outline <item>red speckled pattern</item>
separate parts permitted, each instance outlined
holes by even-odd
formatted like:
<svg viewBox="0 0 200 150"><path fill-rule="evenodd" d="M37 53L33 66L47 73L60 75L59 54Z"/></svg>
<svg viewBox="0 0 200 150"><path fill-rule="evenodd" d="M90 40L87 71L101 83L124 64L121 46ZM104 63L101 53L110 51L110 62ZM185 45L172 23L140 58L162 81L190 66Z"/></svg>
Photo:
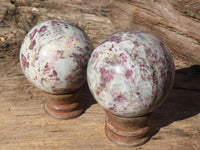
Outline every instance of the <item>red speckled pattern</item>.
<svg viewBox="0 0 200 150"><path fill-rule="evenodd" d="M86 69L89 57L93 49L92 45L89 38L84 31L74 24L68 21L60 20L49 20L39 24L32 28L26 36L22 44L20 51L20 58L22 69L24 73L30 82L40 89L49 93L56 94L62 94L72 92L78 89L82 85L85 80L86 76Z"/></svg>
<svg viewBox="0 0 200 150"><path fill-rule="evenodd" d="M158 39L152 35L144 32L138 31L125 31L113 34L104 40L93 52L89 61L87 72L87 77L90 90L93 95L100 105L106 109L119 116L126 117L135 117L143 115L153 111L156 108L161 105L167 95L172 87L174 79L174 72L175 72L173 59L170 53L164 44Z"/></svg>

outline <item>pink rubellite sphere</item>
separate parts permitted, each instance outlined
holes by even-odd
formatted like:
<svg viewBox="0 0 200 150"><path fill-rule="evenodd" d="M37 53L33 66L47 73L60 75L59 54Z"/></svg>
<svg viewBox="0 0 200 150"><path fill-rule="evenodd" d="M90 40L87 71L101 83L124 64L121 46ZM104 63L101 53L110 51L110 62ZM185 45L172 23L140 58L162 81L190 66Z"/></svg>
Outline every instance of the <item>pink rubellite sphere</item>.
<svg viewBox="0 0 200 150"><path fill-rule="evenodd" d="M110 36L103 41L93 52L89 61L87 71L87 78L89 87L91 92L100 105L114 114L123 117L134 117L141 116L147 114L151 112L161 105L172 87L174 79L174 73L175 71L173 59L170 53L164 44L158 39L152 35L144 32L138 31L126 31L124 32L118 32Z"/></svg>
<svg viewBox="0 0 200 150"><path fill-rule="evenodd" d="M24 73L30 82L40 89L48 93L55 94L62 94L72 92L78 89L84 83L86 76L86 69L89 57L92 51L92 45L86 33L73 23L68 21L60 20L49 20L39 24L32 28L26 36L22 44L20 51L20 58L22 69Z"/></svg>

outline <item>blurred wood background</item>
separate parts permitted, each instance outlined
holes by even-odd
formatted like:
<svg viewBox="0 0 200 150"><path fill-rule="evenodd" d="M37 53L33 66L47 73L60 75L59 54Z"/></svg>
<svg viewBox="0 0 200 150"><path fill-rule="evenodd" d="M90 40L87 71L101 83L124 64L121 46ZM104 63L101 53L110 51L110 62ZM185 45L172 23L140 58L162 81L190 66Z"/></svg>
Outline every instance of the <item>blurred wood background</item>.
<svg viewBox="0 0 200 150"><path fill-rule="evenodd" d="M28 31L35 25L40 22L50 19L59 19L70 20L78 25L87 32L95 47L103 39L110 34L117 31L131 29L137 29L146 31L155 35L165 42L172 54L174 58L176 66L176 75L174 87L164 104L153 113L152 122L153 129L152 138L147 144L132 149L151 150L159 149L166 150L200 150L200 144L200 77L200 0L88 0L0 0L0 101L0 150L23 150L42 149L54 150L79 149L130 149L125 147L120 147L109 141L104 134L104 111L95 101L91 95L86 84L82 87L81 96L87 107L86 112L78 118L71 120L56 120L48 116L43 110L43 104L44 98L38 89L32 86L26 79L21 70L19 62L19 50L21 42Z"/></svg>
<svg viewBox="0 0 200 150"><path fill-rule="evenodd" d="M186 65L200 64L200 4L200 0L148 0L150 1L144 0L115 0L111 5L111 21L118 27L123 30L130 29L137 29L152 33L161 39L167 46L171 51L176 61L176 65L182 67L184 63Z"/></svg>

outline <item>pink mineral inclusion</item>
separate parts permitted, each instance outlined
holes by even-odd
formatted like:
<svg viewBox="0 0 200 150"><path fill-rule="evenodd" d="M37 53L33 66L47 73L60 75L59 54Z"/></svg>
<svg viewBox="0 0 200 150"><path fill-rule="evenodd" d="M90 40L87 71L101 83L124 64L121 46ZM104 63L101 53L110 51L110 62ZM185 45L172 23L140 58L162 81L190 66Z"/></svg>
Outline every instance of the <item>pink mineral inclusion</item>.
<svg viewBox="0 0 200 150"><path fill-rule="evenodd" d="M36 40L33 40L29 46L29 49L32 50L33 50L33 49L36 44Z"/></svg>
<svg viewBox="0 0 200 150"><path fill-rule="evenodd" d="M21 56L22 60L21 58L24 70L28 67L29 67L29 63L26 58L22 53Z"/></svg>
<svg viewBox="0 0 200 150"><path fill-rule="evenodd" d="M31 40L32 40L35 35L37 31L37 29L35 29L29 36Z"/></svg>
<svg viewBox="0 0 200 150"><path fill-rule="evenodd" d="M103 67L101 71L101 77L103 82L100 84L104 87L105 87L108 81L109 82L113 77L114 70L108 71L110 70L107 70Z"/></svg>
<svg viewBox="0 0 200 150"><path fill-rule="evenodd" d="M47 27L46 25L45 25L41 27L38 32L41 33L45 31L46 31Z"/></svg>

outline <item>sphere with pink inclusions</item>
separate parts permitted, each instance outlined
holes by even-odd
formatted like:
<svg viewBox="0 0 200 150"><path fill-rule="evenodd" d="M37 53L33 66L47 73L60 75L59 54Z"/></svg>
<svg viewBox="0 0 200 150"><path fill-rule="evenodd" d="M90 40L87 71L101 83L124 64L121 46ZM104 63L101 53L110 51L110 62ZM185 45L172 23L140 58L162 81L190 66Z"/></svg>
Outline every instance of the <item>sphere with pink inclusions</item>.
<svg viewBox="0 0 200 150"><path fill-rule="evenodd" d="M89 61L87 71L87 78L89 87L92 94L100 105L114 114L123 117L135 117L144 115L150 113L162 104L173 85L175 69L173 59L167 47L157 38L151 34L140 31L126 31L122 32L118 32L113 34L104 40L93 52Z"/></svg>
<svg viewBox="0 0 200 150"><path fill-rule="evenodd" d="M88 60L93 49L91 42L89 38L83 30L73 23L68 21L60 20L48 20L37 25L30 30L24 39L20 51L20 60L22 69L24 73L30 82L40 89L48 93L55 94L63 94L73 92L81 87L84 82L86 78L86 71Z"/></svg>

